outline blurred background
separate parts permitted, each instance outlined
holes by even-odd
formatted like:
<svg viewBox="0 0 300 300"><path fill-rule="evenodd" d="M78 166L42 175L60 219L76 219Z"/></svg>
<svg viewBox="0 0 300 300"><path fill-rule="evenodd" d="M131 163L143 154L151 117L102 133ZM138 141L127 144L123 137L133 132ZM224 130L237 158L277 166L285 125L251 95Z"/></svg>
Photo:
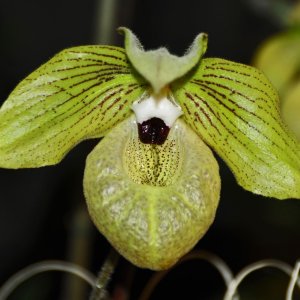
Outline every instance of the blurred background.
<svg viewBox="0 0 300 300"><path fill-rule="evenodd" d="M0 0L0 56L1 60L0 85L0 104L4 101L18 82L62 49L73 46L104 43L123 46L123 38L111 29L122 25L132 29L147 49L165 46L174 54L182 55L199 32L206 32L209 36L209 46L205 57L219 57L251 65L256 51L267 38L285 30L287 26L286 17L296 1L254 0L212 0L208 1L192 0L100 0L80 1L68 0L36 1ZM93 140L81 144L71 151L59 165L37 169L17 170L0 169L0 285L10 276L23 267L41 260L56 259L75 261L95 273L100 267L109 250L109 245L86 217L85 201L83 196L82 181L86 156L98 142ZM292 265L300 258L300 201L291 199L284 201L256 196L239 187L226 165L219 160L222 183L221 199L214 224L195 248L210 251L224 259L235 273L248 264L264 258L273 258L283 260ZM177 268L159 284L151 299L221 299L225 289L220 276L205 262L188 262ZM11 299L85 299L86 292L75 279L63 277L57 273L40 275L21 286ZM275 270L267 270L253 275L241 287L241 300L283 299L289 278ZM121 260L111 285L123 285L130 289L130 299L137 299L153 272L132 267L125 260ZM294 299L300 299L300 292L296 291Z"/></svg>

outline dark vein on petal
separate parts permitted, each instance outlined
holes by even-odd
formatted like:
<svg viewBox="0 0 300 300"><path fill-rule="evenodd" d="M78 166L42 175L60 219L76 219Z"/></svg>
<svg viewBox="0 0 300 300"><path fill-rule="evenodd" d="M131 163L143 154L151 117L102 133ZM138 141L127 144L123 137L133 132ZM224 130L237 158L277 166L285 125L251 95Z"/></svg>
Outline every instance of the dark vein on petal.
<svg viewBox="0 0 300 300"><path fill-rule="evenodd" d="M193 102L196 108L200 109L203 114L204 114L206 118L209 122L212 127L220 134L222 134L216 126L212 121L208 113L200 106L199 102L195 101L195 100L191 94L187 92L185 92L185 96ZM202 103L208 107L206 101L201 101L201 103ZM214 114L215 115L213 111L212 111L210 107L209 108L210 112ZM198 99L199 100L203 100L198 97L196 96Z"/></svg>
<svg viewBox="0 0 300 300"><path fill-rule="evenodd" d="M219 71L223 74L227 72L235 74L249 78L257 80L259 83L269 88L273 91L273 95L276 95L276 92L274 91L274 87L269 83L265 81L261 80L261 78L257 76L253 75L253 72L249 73L247 73L240 71L235 70L237 69L233 69L222 67L214 67L207 65L205 66L205 70ZM255 73L259 74L261 73L255 70L256 71ZM246 78L245 80L247 80Z"/></svg>
<svg viewBox="0 0 300 300"><path fill-rule="evenodd" d="M211 131L207 131L206 129L206 134L207 134L211 137L215 144L220 146L220 150L222 151L221 155L221 157L223 152L225 156L229 163L230 162L237 170L241 170L240 169L230 158L227 153L228 149L221 147L226 145L223 143L226 143L228 148L230 148L230 152L233 152L238 158L242 160L245 165L255 173L259 174L259 171L253 168L253 166L245 161L245 156L236 151L227 141L228 138L224 139L220 139L220 143L216 142L216 141L213 135L211 135ZM234 132L227 127L222 121L220 117L217 118L217 119L228 133L228 137L232 137L245 149L250 153L259 161L271 168L270 164L269 164L264 160L257 156L253 151L248 148L246 144L241 141L234 133ZM220 112L231 125L234 128L243 134L243 132L237 127L236 126L224 112ZM213 99L215 99L215 96L209 93L208 95ZM278 182L278 185L282 186L282 182ZM248 177L248 175L243 172L240 173L244 173L244 175ZM207 105L210 101L206 101ZM212 148L216 148L212 145L211 146ZM194 125L195 127L197 129L197 125ZM195 105L194 101L192 103ZM220 99L217 100L220 101ZM200 123L203 124L203 122Z"/></svg>
<svg viewBox="0 0 300 300"><path fill-rule="evenodd" d="M88 117L92 112L96 110L97 107L93 107L83 116L82 116L77 120L71 126L53 134L47 139L37 144L32 148L27 150L27 152L34 152L36 148L44 144L48 144L51 139L55 138L65 132L69 132L70 130L71 129L80 123ZM64 146L68 145L70 141L71 141L77 137L79 133L83 133L84 130L82 130L78 132L77 131L76 135L71 135L69 139L64 139L60 141L59 141L58 145L60 145L60 149L64 148ZM122 118L130 113L130 110L126 112L123 112L123 114L120 118L116 119L115 123L111 126L113 126L118 123L121 119ZM53 148L51 148L51 150L42 154L37 156L37 157L41 157L41 158L49 154L54 152ZM102 114L100 110L96 111L98 112L97 116L94 117L99 120L98 116ZM84 128L82 129L88 129L86 128L90 127L90 121ZM89 137L87 136L82 135L81 140ZM125 102L129 101L127 99L123 101ZM136 87L139 88L139 86ZM61 143L64 142L63 144Z"/></svg>
<svg viewBox="0 0 300 300"><path fill-rule="evenodd" d="M242 173L239 167L230 157L228 153L233 152L237 157L243 161L244 161L244 160L240 153L235 150L227 141L228 137L224 139L219 139L223 146L227 145L227 149L225 146L225 148L221 147L221 149L222 153L220 153L221 157L226 157L226 158L230 165L234 166L236 170L237 170ZM207 130L205 132L211 139L214 143L216 145L220 144L217 142L216 137L215 135L212 135L211 131ZM220 123L224 126L225 130L229 133L230 137L232 134L229 130L224 124L221 119L219 119ZM199 125L194 122L192 122L192 126L193 126L196 132L198 132ZM192 116L186 103L184 103L183 106L187 111L188 112L188 116ZM249 165L245 162L244 163L251 169L253 169L251 165ZM210 145L215 151L217 150L214 145ZM203 124L202 120L200 118L200 124L204 125ZM239 143L239 140L234 136L235 140L236 138Z"/></svg>
<svg viewBox="0 0 300 300"><path fill-rule="evenodd" d="M212 93L220 96L228 101L238 108L238 109L246 112L254 117L258 119L267 126L271 125L263 118L253 112L248 110L229 98L227 96L208 86L207 87L207 83L210 84L210 82L205 81L197 80L197 82L190 82L196 84L199 86L201 86L206 89L206 92L211 91ZM282 150L281 147L272 140L266 135L263 133L256 127L252 125L246 120L243 117L236 113L235 109L231 108L230 108L222 101L218 102L224 107L229 110L237 117L250 127L266 138L271 144L275 145ZM277 135L281 137L280 133L276 130L274 131L278 134ZM287 141L283 140L286 146L288 146ZM271 115L270 113L266 111L267 115ZM273 119L277 122L279 121L275 118ZM217 85L215 85L219 87L221 86Z"/></svg>
<svg viewBox="0 0 300 300"><path fill-rule="evenodd" d="M210 73L211 74L203 74L202 77L207 78L215 78L219 80L222 79L240 84L246 87L251 89L252 90L258 91L260 93L264 95L268 98L271 98L268 93L265 92L267 91L258 88L257 86L249 84L249 83L241 81L235 78L226 76L224 75L218 75Z"/></svg>
<svg viewBox="0 0 300 300"><path fill-rule="evenodd" d="M236 117L240 119L248 126L254 129L257 129L251 125L247 122L240 116L236 113L235 109L233 109L227 106L218 96L220 96L220 94L218 93L214 93L214 90L204 85L198 84L199 88L206 94L210 96L211 98L212 99L216 101L222 106L229 112L230 112ZM241 141L238 137L234 137L241 143L242 146L246 148L251 152L247 147L247 145ZM244 132L238 127L234 124L234 128L235 128L244 136L246 136ZM248 137L251 140L256 144L256 140L255 139L251 139ZM224 115L224 117L228 120L229 120L228 116ZM256 156L255 153L251 153L255 156ZM230 134L234 134L233 133L229 131ZM273 142L271 141L270 141L271 143Z"/></svg>
<svg viewBox="0 0 300 300"><path fill-rule="evenodd" d="M107 58L112 59L119 60L125 62L127 61L127 59L122 57L120 57L110 54L100 53L89 51L81 52L77 52L73 50L69 51L68 52L68 53L81 54L93 55Z"/></svg>

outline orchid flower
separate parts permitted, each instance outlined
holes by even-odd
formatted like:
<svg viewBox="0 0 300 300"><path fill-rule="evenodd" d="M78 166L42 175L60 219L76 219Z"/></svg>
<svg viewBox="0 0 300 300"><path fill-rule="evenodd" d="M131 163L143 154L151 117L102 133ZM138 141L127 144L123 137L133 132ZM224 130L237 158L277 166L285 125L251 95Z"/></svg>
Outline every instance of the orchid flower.
<svg viewBox="0 0 300 300"><path fill-rule="evenodd" d="M113 46L79 46L62 51L23 80L11 94L0 109L0 166L7 168L30 168L56 164L61 161L71 148L83 140L105 136L88 156L84 176L84 191L90 215L98 229L121 254L137 266L156 270L169 268L195 245L208 229L214 219L220 196L220 182L218 166L210 147L228 164L237 181L243 188L256 194L283 199L300 197L300 167L299 144L286 130L280 119L277 93L263 74L253 67L217 58L203 58L207 45L207 34L198 34L185 56L179 57L171 54L164 47L146 52L130 29L120 28L125 35L125 49Z"/></svg>
<svg viewBox="0 0 300 300"><path fill-rule="evenodd" d="M285 30L272 36L265 41L263 43L255 54L254 63L255 66L264 72L276 89L277 89L281 99L280 104L282 118L291 131L292 130L295 134L299 141L300 139L300 78L299 74L300 64L300 3L297 3L296 11L298 15L297 22L292 24Z"/></svg>
<svg viewBox="0 0 300 300"><path fill-rule="evenodd" d="M300 142L300 78L299 74L300 64L300 3L298 0L297 2L289 4L285 14L280 13L283 18L285 27L282 31L271 36L262 43L255 54L253 63L258 69L262 70L277 90L280 98L280 108L283 121L296 136Z"/></svg>

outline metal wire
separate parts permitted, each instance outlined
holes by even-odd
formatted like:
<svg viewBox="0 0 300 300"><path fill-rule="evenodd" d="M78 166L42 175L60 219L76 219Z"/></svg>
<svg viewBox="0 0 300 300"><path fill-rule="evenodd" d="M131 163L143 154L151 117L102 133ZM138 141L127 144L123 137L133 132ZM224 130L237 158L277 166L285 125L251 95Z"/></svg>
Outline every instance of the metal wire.
<svg viewBox="0 0 300 300"><path fill-rule="evenodd" d="M183 257L177 264L175 267L187 261L197 259L201 259L207 261L213 265L217 269L221 275L227 287L228 287L231 282L233 278L233 275L230 269L224 261L219 257L209 252L205 251L192 251L192 252ZM148 300L154 290L158 284L173 268L172 269L160 272L154 274L145 287L140 295L139 300ZM238 296L233 300L239 300Z"/></svg>
<svg viewBox="0 0 300 300"><path fill-rule="evenodd" d="M21 270L7 280L1 288L0 291L0 300L6 300L9 295L22 283L31 277L36 275L40 273L51 271L60 271L70 273L79 277L86 281L90 286L95 287L96 279L94 275L85 269L75 264L67 262L62 261L58 261L44 261L39 263L33 264Z"/></svg>
<svg viewBox="0 0 300 300"><path fill-rule="evenodd" d="M289 265L281 261L275 260L263 260L258 262L257 262L247 266L238 273L235 278L231 281L227 290L224 297L224 300L232 300L234 296L237 292L238 287L241 283L248 275L257 270L268 267L272 267L281 270L287 274L292 277L287 293L286 300L292 300L292 295L296 282L300 288L300 279L297 280L298 275L299 271L299 265L296 266L295 270Z"/></svg>

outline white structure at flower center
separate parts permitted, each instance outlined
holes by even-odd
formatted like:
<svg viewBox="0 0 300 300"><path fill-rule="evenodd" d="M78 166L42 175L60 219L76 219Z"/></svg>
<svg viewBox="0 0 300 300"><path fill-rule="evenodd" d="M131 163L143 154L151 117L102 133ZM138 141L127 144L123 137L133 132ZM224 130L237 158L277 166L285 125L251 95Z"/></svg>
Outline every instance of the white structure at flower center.
<svg viewBox="0 0 300 300"><path fill-rule="evenodd" d="M156 96L152 95L148 98L142 99L143 100L138 100L133 103L132 108L136 116L137 122L141 124L143 122L155 117L163 120L165 124L169 127L173 125L176 120L182 113L181 107L171 101L165 96Z"/></svg>

